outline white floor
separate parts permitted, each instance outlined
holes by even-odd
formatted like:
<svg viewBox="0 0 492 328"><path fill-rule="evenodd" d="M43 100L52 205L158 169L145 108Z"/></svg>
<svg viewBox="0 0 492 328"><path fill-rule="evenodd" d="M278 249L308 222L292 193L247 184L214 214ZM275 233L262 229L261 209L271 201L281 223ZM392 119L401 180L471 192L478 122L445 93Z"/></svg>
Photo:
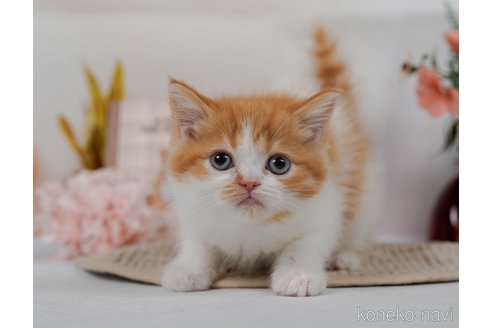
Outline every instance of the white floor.
<svg viewBox="0 0 492 328"><path fill-rule="evenodd" d="M388 327L458 327L458 283L386 287L342 288L327 289L323 295L310 298L289 298L276 296L268 289L228 289L191 293L173 293L156 286L145 285L86 273L70 263L35 257L34 266L34 327L194 327L324 327L355 327L380 326L375 322Z"/></svg>

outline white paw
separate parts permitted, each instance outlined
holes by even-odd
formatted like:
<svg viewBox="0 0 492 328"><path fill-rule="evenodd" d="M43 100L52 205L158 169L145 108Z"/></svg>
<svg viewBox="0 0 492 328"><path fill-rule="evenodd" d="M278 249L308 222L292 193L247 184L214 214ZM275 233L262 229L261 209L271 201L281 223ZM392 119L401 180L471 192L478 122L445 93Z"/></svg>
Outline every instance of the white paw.
<svg viewBox="0 0 492 328"><path fill-rule="evenodd" d="M272 288L275 293L280 296L298 296L302 297L307 296L315 296L321 293L326 287L326 274L324 271L319 273L297 272L274 272L272 276Z"/></svg>
<svg viewBox="0 0 492 328"><path fill-rule="evenodd" d="M356 252L351 250L343 250L338 253L336 257L335 264L336 268L340 269L341 270L353 270L357 269L361 266L362 262L360 255Z"/></svg>
<svg viewBox="0 0 492 328"><path fill-rule="evenodd" d="M212 274L210 270L199 270L186 265L186 264L176 262L172 262L165 267L161 280L162 287L170 290L182 292L204 290L209 289L212 282Z"/></svg>

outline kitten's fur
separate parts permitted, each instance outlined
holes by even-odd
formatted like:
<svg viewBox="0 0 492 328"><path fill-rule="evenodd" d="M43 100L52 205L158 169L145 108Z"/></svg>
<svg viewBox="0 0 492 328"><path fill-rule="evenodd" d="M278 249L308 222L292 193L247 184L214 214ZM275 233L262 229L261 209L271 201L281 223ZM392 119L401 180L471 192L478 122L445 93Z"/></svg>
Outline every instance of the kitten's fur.
<svg viewBox="0 0 492 328"><path fill-rule="evenodd" d="M271 287L278 295L307 296L319 294L326 286L325 260L332 258L338 267L349 268L358 264L357 252L367 240L367 223L359 216L363 202L369 146L368 139L358 119L344 65L334 59L334 44L328 41L321 29L316 33L318 66L318 76L323 84L323 90L309 99L301 99L285 94L276 94L210 99L183 82L171 80L169 88L176 133L170 152L166 190L170 195L172 206L178 219L179 231L179 251L177 257L164 270L162 285L174 291L205 290L229 266L252 270L259 263L272 262ZM268 158L276 154L285 155L293 163L286 175L276 175L265 169ZM213 169L209 158L217 151L226 151L233 156L235 166L225 172ZM250 194L264 205L237 206L248 194L244 187L244 181L253 181L259 184Z"/></svg>

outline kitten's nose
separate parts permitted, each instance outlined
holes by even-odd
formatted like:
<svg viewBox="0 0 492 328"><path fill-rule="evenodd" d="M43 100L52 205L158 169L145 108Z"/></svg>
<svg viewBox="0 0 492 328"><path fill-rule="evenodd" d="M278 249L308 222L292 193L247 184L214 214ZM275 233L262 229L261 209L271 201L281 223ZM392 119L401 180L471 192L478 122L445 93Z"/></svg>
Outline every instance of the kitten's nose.
<svg viewBox="0 0 492 328"><path fill-rule="evenodd" d="M248 192L252 192L256 187L260 185L259 182L255 181L243 181L239 184Z"/></svg>

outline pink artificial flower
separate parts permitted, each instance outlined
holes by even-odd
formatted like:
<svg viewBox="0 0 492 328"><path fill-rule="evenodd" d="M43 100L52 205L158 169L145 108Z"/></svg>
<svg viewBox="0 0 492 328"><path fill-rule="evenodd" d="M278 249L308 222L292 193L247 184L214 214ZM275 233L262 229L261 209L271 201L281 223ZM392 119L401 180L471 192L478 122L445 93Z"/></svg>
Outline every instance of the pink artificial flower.
<svg viewBox="0 0 492 328"><path fill-rule="evenodd" d="M419 84L417 90L418 99L420 107L424 108L433 116L439 116L448 111L457 117L458 114L458 92L456 89L443 87L441 83L441 79L438 73L433 69L423 66L418 69Z"/></svg>
<svg viewBox="0 0 492 328"><path fill-rule="evenodd" d="M36 189L36 196L39 206L39 210L35 215L35 234L48 241L65 245L65 257L72 258L82 255L88 255L121 247L135 242L144 238L149 234L150 218L144 201L145 197L143 188L139 182L129 179L120 173L112 169L103 169L94 171L81 171L71 176L63 183L48 183Z"/></svg>
<svg viewBox="0 0 492 328"><path fill-rule="evenodd" d="M449 101L449 106L448 110L453 116L458 117L459 115L459 93L457 89L452 88L449 88L445 89L446 93L447 93L447 97Z"/></svg>
<svg viewBox="0 0 492 328"><path fill-rule="evenodd" d="M451 50L456 53L459 53L459 31L457 30L450 30L444 33L445 37Z"/></svg>

